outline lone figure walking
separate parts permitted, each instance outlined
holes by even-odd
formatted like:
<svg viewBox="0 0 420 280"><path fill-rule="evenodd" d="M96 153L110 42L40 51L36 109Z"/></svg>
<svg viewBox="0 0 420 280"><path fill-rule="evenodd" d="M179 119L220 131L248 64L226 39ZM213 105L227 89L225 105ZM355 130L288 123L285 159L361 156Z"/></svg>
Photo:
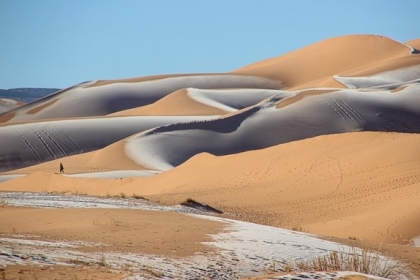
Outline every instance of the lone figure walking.
<svg viewBox="0 0 420 280"><path fill-rule="evenodd" d="M62 163L60 163L60 173L64 173L64 168Z"/></svg>

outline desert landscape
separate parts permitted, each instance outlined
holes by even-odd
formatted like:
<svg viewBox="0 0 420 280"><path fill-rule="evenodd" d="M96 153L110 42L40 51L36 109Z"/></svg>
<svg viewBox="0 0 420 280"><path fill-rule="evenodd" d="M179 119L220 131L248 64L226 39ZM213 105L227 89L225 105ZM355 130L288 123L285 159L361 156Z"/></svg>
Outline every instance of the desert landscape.
<svg viewBox="0 0 420 280"><path fill-rule="evenodd" d="M418 279L420 273L420 38L403 43L378 35L347 35L326 39L282 55L238 68L227 73L199 73L162 75L115 80L97 80L81 83L26 104L10 99L0 99L0 263L2 279L347 279Z"/></svg>

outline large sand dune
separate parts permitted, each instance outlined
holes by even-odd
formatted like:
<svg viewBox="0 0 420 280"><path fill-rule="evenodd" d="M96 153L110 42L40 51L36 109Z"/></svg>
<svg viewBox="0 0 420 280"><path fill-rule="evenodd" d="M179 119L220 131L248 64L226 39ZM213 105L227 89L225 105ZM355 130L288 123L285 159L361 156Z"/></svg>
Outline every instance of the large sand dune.
<svg viewBox="0 0 420 280"><path fill-rule="evenodd" d="M264 60L233 71L233 73L252 75L259 75L280 80L288 87L300 87L307 84L307 87L314 86L321 81L335 75L352 70L370 66L370 65L398 57L409 56L409 65L418 64L420 61L418 56L411 56L412 48L386 37L367 35L353 35L351 36L344 36L327 39L275 58ZM393 64L389 64L387 69L371 69L370 73L366 73L366 75L393 69ZM341 86L331 81L330 86Z"/></svg>
<svg viewBox="0 0 420 280"><path fill-rule="evenodd" d="M253 89L217 89L207 90L192 88L178 90L172 93L152 104L136 108L120 111L110 115L115 116L138 115L220 115L237 111L256 104L261 101L278 93L284 93L284 91L275 90Z"/></svg>
<svg viewBox="0 0 420 280"><path fill-rule="evenodd" d="M1 151L0 156L0 170L4 171L41 163L55 159L96 150L104 147L133 134L155 127L175 122L179 122L195 120L200 117L189 117L185 116L171 117L120 117L100 118L76 119L49 121L0 126Z"/></svg>
<svg viewBox="0 0 420 280"><path fill-rule="evenodd" d="M147 105L156 101L172 92L186 87L209 88L259 88L276 89L282 87L279 82L265 78L227 74L221 74L217 75L194 75L153 77L137 82L129 82L117 81L110 83L95 86L95 82L88 82L77 85L50 95L44 98L12 111L0 116L0 121L5 122L30 121L46 119L107 115L115 112L136 107Z"/></svg>
<svg viewBox="0 0 420 280"><path fill-rule="evenodd" d="M357 131L420 132L420 113L418 109L420 102L420 85L409 85L397 93L386 91L378 91L360 92L355 90L309 91L298 92L294 97L283 93L276 95L259 104L222 118L212 120L169 125L153 129L140 134L127 140L126 149L128 156L138 163L151 169L166 170L178 165L194 155L202 152L206 152L217 155L223 155L264 148L279 144L321 135Z"/></svg>
<svg viewBox="0 0 420 280"><path fill-rule="evenodd" d="M390 249L409 259L420 272L420 249L407 246L419 243L420 193L420 69L419 38L404 44L382 36L366 35L351 35L327 39L292 52L239 68L229 73L209 74L167 75L81 83L32 103L12 109L9 101L1 103L0 123L0 190L42 192L79 193L95 196L142 196L165 205L178 204L190 198L222 210L227 217L278 227L299 229L324 236L387 243ZM165 254L166 246L155 246L152 252ZM64 164L65 174L58 174L59 162ZM162 221L171 217L161 213ZM86 217L93 217L96 212L92 211ZM21 211L30 216L30 210ZM42 211L33 211L38 217Z"/></svg>

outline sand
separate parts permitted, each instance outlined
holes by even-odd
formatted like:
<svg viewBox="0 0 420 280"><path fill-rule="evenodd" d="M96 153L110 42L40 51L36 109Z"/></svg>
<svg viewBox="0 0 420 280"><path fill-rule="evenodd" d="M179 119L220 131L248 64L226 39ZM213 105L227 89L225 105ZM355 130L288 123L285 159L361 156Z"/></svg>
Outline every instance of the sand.
<svg viewBox="0 0 420 280"><path fill-rule="evenodd" d="M420 121L420 57L414 49L419 48L418 38L403 44L382 36L368 35L348 35L325 40L286 54L239 68L229 73L168 75L83 83L56 93L34 103L13 109L0 115L0 161L3 174L0 191L52 192L98 196L141 196L163 205L176 205L190 198L225 212L220 216L281 228L297 230L340 241L369 242L374 245L383 244L387 250L419 270L420 251L412 246L420 235L419 219L420 155L419 143ZM191 256L200 251L216 252L207 242L210 234L222 235L222 227L215 221L197 219L178 213L145 211L129 209L39 209L4 206L0 211L1 236L19 233L39 235L47 241L65 239L71 241L101 242L112 244L106 249L129 253L147 253L171 258ZM64 164L66 174L58 174L59 162ZM21 267L9 266L7 270L17 274ZM161 242L144 242L152 237Z"/></svg>
<svg viewBox="0 0 420 280"><path fill-rule="evenodd" d="M323 80L327 79L333 75L338 75L342 72L352 71L391 59L396 57L409 56L410 48L389 38L381 36L363 35L350 35L331 38L313 44L291 52L276 58L272 58L237 69L233 73L252 75L259 75L281 80L288 88L315 87ZM379 68L377 72L393 69L392 64L385 68ZM339 87L340 85L330 80L329 86L334 87ZM372 69L365 75L375 73L375 69ZM414 58L416 63L418 64L418 58Z"/></svg>
<svg viewBox="0 0 420 280"><path fill-rule="evenodd" d="M96 251L98 246L103 252L140 252L148 254L181 257L211 249L202 244L206 241L210 241L208 234L215 234L222 228L222 224L209 221L203 221L180 214L157 211L128 210L122 209L117 210L101 209L43 209L4 207L0 209L0 235L20 234L37 236L37 240L64 241L81 241L100 244L93 248L89 246L79 248L79 250L88 252Z"/></svg>
<svg viewBox="0 0 420 280"><path fill-rule="evenodd" d="M420 229L415 222L420 214L417 203L420 178L418 156L420 152L417 144L420 137L416 134L395 134L366 132L323 136L276 146L271 148L228 156L218 157L207 154L200 154L183 164L164 173L145 178L128 178L121 180L72 178L45 172L36 172L30 175L0 184L0 190L77 192L93 195L103 195L124 193L128 195L135 193L172 204L178 203L190 197L226 211L260 223L289 228L303 228L307 231L323 235L331 235L344 238L353 237L381 242L394 242L407 245L410 239L419 234ZM35 186L29 182L38 182ZM397 148L404 146L403 150Z"/></svg>
<svg viewBox="0 0 420 280"><path fill-rule="evenodd" d="M0 114L11 110L20 106L24 104L23 103L16 100L8 99L4 98L0 98Z"/></svg>
<svg viewBox="0 0 420 280"><path fill-rule="evenodd" d="M93 267L85 265L73 266L74 267L56 265L52 266L42 266L14 265L10 265L5 268L1 268L0 271L5 277L5 279L37 279L41 280L54 279L66 280L83 279L87 280L100 279L124 279L130 274L126 273L114 272L105 267Z"/></svg>
<svg viewBox="0 0 420 280"><path fill-rule="evenodd" d="M43 98L12 110L0 115L0 121L10 123L29 121L57 119L108 115L120 111L147 105L155 102L173 92L184 88L193 87L205 89L232 88L253 88L278 89L282 87L280 82L263 77L256 77L243 75L227 74L222 74L214 75L210 74L198 75L190 75L186 74L172 77L162 77L142 79L136 82L124 82L124 80L114 82L99 86L91 86L96 81L82 83L55 93Z"/></svg>
<svg viewBox="0 0 420 280"><path fill-rule="evenodd" d="M404 43L404 44L414 48L414 49L419 50L420 50L420 39L415 39L411 40L407 42Z"/></svg>

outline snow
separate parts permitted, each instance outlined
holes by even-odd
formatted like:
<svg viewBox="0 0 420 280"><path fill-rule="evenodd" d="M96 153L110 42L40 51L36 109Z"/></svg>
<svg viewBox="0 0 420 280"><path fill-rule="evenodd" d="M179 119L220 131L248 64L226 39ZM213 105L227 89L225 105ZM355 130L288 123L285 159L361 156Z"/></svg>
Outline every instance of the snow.
<svg viewBox="0 0 420 280"><path fill-rule="evenodd" d="M31 236L29 240L24 240L25 236L13 236L0 239L1 250L0 255L0 265L19 264L68 264L72 261L81 261L89 263L98 263L106 259L106 264L113 269L119 269L130 266L133 272L127 279L133 280L150 279L141 271L152 269L162 274L161 279L191 279L195 278L234 279L264 274L268 269L272 272L279 272L282 265L295 260L303 260L318 256L326 255L331 251L346 250L346 246L336 243L320 239L314 235L241 221L194 213L181 207L164 207L140 200L107 198L53 194L0 192L0 200L12 205L21 206L44 207L85 207L122 208L185 212L193 217L225 223L226 227L221 233L211 235L212 241L203 243L217 249L216 253L202 252L190 257L170 259L167 257L143 254L110 252L86 253L81 252L76 248L87 244L82 242L61 242L40 241ZM313 279L310 274L286 275L274 279ZM346 272L335 272L328 274L329 279L336 279L349 273ZM17 244L22 252L32 252L25 258L15 252ZM95 246L94 243L87 246Z"/></svg>
<svg viewBox="0 0 420 280"><path fill-rule="evenodd" d="M332 76L335 80L350 88L380 87L396 87L408 83L418 82L420 79L420 65L411 66L394 70L379 73L371 76L355 77L350 77Z"/></svg>
<svg viewBox="0 0 420 280"><path fill-rule="evenodd" d="M289 96L296 95L292 92L289 92L277 90L251 89L246 89L206 90L194 88L187 88L187 95L192 99L200 103L216 108L220 109L227 112L234 112L241 109L254 105L260 102L265 99L277 94L284 94L285 96Z"/></svg>
<svg viewBox="0 0 420 280"><path fill-rule="evenodd" d="M322 135L360 131L378 131L416 133L420 132L418 104L420 100L420 84L413 84L395 93L388 90L382 90L374 89L363 92L353 89L343 89L321 94L306 96L296 102L281 106L293 97L281 93L270 97L255 105L221 118L170 124L156 128L134 135L127 140L125 148L127 156L135 162L153 170L165 171L181 164L193 156L204 152L219 156L266 148L276 145Z"/></svg>

